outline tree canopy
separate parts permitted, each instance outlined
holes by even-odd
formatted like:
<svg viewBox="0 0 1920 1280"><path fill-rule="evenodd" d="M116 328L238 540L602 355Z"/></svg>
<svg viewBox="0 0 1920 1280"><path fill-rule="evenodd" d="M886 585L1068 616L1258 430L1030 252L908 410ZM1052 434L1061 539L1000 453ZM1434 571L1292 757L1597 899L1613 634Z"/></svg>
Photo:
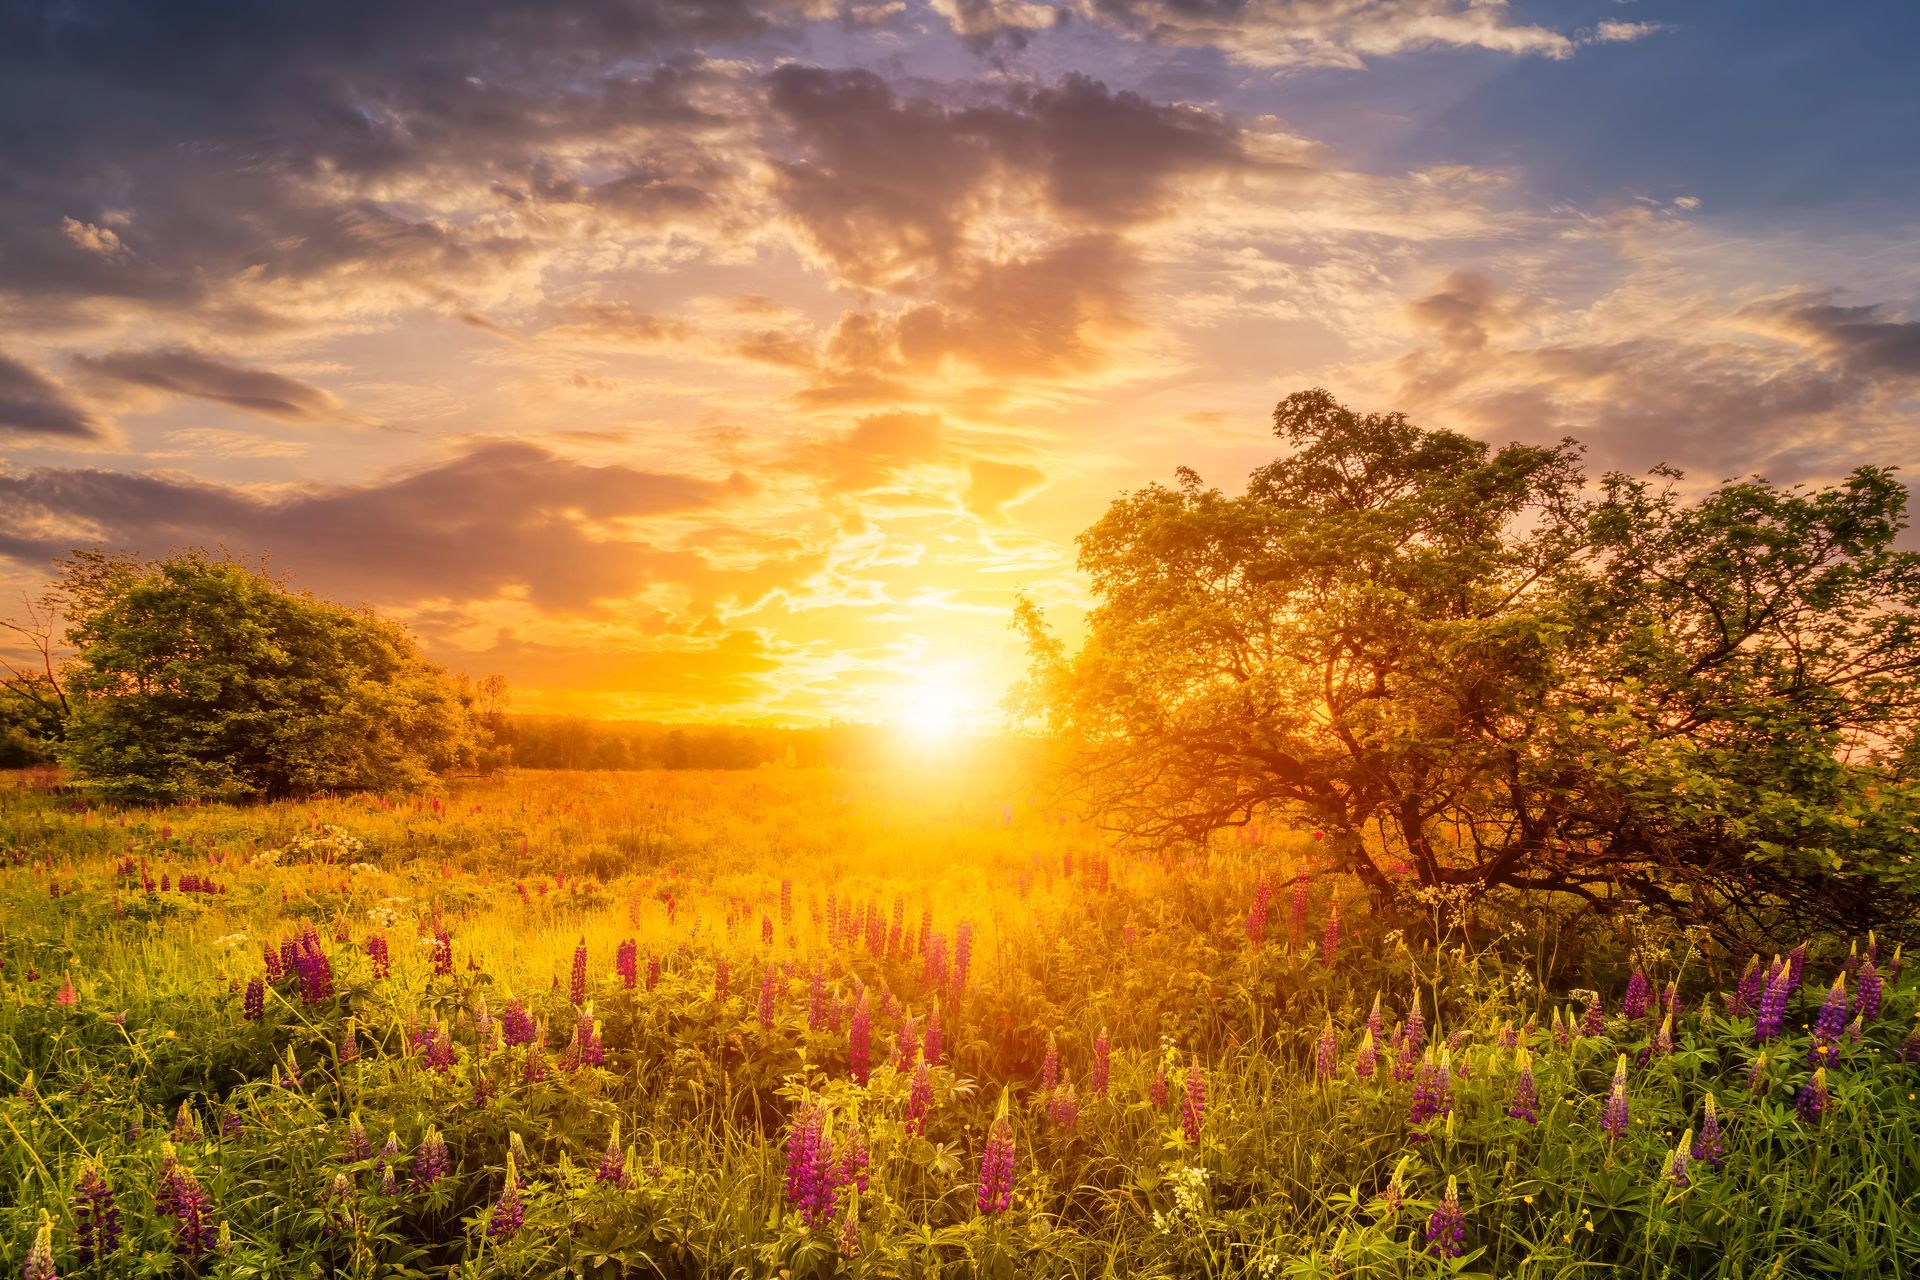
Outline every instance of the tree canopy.
<svg viewBox="0 0 1920 1280"><path fill-rule="evenodd" d="M1142 842L1200 841L1218 829L1281 814L1321 828L1336 862L1385 899L1410 886L1514 887L1572 894L1600 907L1628 899L1719 926L1790 916L1814 923L1911 927L1920 893L1920 556L1895 549L1907 495L1888 469L1863 467L1829 489L1783 488L1755 478L1690 492L1672 469L1586 481L1578 444L1493 446L1454 432L1419 428L1398 413L1355 413L1318 390L1290 395L1273 414L1288 454L1256 471L1238 497L1207 487L1192 471L1122 498L1079 539L1080 561L1098 599L1079 650L1069 653L1030 604L1020 609L1033 660L1024 702L1065 744L1067 786L1115 828Z"/></svg>
<svg viewBox="0 0 1920 1280"><path fill-rule="evenodd" d="M410 788L424 783L434 771L471 766L484 745L475 717L499 697L456 680L421 657L409 633L395 622L291 590L256 568L191 551L152 562L80 552L63 563L60 590L73 657L62 676L71 711L58 755L89 787L112 798L136 802L271 798L334 790Z"/></svg>

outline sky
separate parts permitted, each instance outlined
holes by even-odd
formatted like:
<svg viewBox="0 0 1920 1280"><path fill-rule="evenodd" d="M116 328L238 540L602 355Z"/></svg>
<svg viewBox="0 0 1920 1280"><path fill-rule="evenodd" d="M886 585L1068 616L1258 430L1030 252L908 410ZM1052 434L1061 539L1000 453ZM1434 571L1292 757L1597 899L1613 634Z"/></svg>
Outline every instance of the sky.
<svg viewBox="0 0 1920 1280"><path fill-rule="evenodd" d="M263 559L301 588L401 617L450 669L507 676L520 711L799 724L933 715L985 723L1022 662L1009 611L1024 592L1069 632L1088 601L1073 540L1117 496L1189 466L1229 490L1276 453L1269 414L1289 391L1324 385L1346 403L1502 442L1581 439L1593 471L1675 465L1699 483L1752 474L1803 484L1920 457L1919 5L1633 0L457 0L0 1L0 590L32 592L60 554L85 545L152 555L196 545Z"/></svg>

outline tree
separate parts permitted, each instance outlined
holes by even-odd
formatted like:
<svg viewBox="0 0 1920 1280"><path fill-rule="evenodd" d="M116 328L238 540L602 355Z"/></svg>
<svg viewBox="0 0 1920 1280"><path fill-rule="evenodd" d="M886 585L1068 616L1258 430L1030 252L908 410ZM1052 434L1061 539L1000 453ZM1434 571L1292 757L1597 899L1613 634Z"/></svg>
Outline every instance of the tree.
<svg viewBox="0 0 1920 1280"><path fill-rule="evenodd" d="M60 588L68 614L67 640L76 652L64 681L73 706L59 757L94 790L113 799L145 803L203 799L276 798L331 790L411 788L425 783L433 772L469 765L477 742L467 701L443 671L423 659L405 629L390 620L294 592L261 571L194 551L151 562L82 552L63 562Z"/></svg>
<svg viewBox="0 0 1920 1280"><path fill-rule="evenodd" d="M1065 786L1120 832L1151 844L1193 840L1264 815L1286 815L1324 830L1335 861L1385 900L1407 885L1549 890L1605 907L1623 898L1727 927L1786 914L1824 924L1911 926L1920 892L1920 556L1895 550L1906 493L1886 469L1860 468L1838 487L1810 492L1754 480L1725 484L1687 501L1672 470L1585 482L1578 445L1494 447L1452 432L1417 428L1399 414L1355 414L1319 390L1291 395L1274 411L1275 433L1292 448L1230 498L1183 470L1177 488L1153 486L1121 499L1079 539L1080 561L1097 597L1082 647L1070 654L1029 604L1019 612L1033 658L1024 703L1065 745Z"/></svg>
<svg viewBox="0 0 1920 1280"><path fill-rule="evenodd" d="M19 617L0 619L0 641L10 635L14 643L28 646L25 655L11 658L0 653L0 766L9 768L51 761L55 747L63 734L69 708L56 663L57 635L60 617L57 599L24 599Z"/></svg>

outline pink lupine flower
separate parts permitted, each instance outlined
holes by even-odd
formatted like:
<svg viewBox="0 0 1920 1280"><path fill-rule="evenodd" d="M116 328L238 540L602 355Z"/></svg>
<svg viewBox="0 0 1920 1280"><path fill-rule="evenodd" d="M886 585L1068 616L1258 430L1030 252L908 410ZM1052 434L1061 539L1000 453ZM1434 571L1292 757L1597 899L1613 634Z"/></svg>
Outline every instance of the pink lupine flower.
<svg viewBox="0 0 1920 1280"><path fill-rule="evenodd" d="M772 963L768 963L765 968L759 994L757 1009L758 1020L763 1029L771 1029L774 1025L776 1009L776 993L777 975L775 967Z"/></svg>
<svg viewBox="0 0 1920 1280"><path fill-rule="evenodd" d="M860 1084L867 1084L870 1072L870 1011L867 991L862 987L855 1006L848 1037L849 1063L852 1076Z"/></svg>
<svg viewBox="0 0 1920 1280"><path fill-rule="evenodd" d="M1530 1060L1522 1050L1519 1073L1512 1099L1506 1111L1509 1117L1522 1120L1529 1124L1537 1124L1539 1096Z"/></svg>
<svg viewBox="0 0 1920 1280"><path fill-rule="evenodd" d="M1058 1080L1059 1066L1059 1058L1056 1035L1050 1033L1043 1057L1040 1088L1042 1092L1050 1092Z"/></svg>
<svg viewBox="0 0 1920 1280"><path fill-rule="evenodd" d="M1354 1068L1356 1075L1362 1079L1368 1079L1374 1075L1377 1065L1377 1053L1375 1045L1374 1031L1370 1027L1363 1032L1362 1041L1355 1057Z"/></svg>
<svg viewBox="0 0 1920 1280"><path fill-rule="evenodd" d="M638 983L638 954L636 941L630 937L620 943L616 952L616 970L625 989L634 989Z"/></svg>
<svg viewBox="0 0 1920 1280"><path fill-rule="evenodd" d="M1169 1084L1163 1067L1157 1067L1148 1087L1149 1099L1157 1109L1163 1109L1167 1104L1169 1096Z"/></svg>
<svg viewBox="0 0 1920 1280"><path fill-rule="evenodd" d="M1079 1112L1077 1096L1071 1081L1061 1081L1049 1097L1047 1110L1050 1123L1062 1132L1071 1133L1077 1126Z"/></svg>
<svg viewBox="0 0 1920 1280"><path fill-rule="evenodd" d="M1453 1258L1462 1256L1464 1249L1464 1217L1460 1204L1456 1176L1449 1175L1445 1195L1431 1214L1426 1229L1426 1252L1434 1256Z"/></svg>
<svg viewBox="0 0 1920 1280"><path fill-rule="evenodd" d="M1630 1117L1627 1087L1627 1059L1625 1054L1620 1054L1617 1059L1616 1068L1609 1094L1603 1106L1602 1119L1602 1128L1611 1138L1618 1139L1626 1133Z"/></svg>
<svg viewBox="0 0 1920 1280"><path fill-rule="evenodd" d="M910 1135L924 1135L926 1121L933 1099L932 1085L929 1066L923 1058L916 1067L909 1093L904 1128Z"/></svg>
<svg viewBox="0 0 1920 1280"><path fill-rule="evenodd" d="M1332 1018L1330 1012L1326 1017L1322 1032L1316 1044L1316 1078L1320 1080L1330 1080L1337 1072L1338 1057L1337 1040Z"/></svg>
<svg viewBox="0 0 1920 1280"><path fill-rule="evenodd" d="M630 1178L626 1156L619 1142L619 1123L617 1119L613 1123L608 1141L595 1172L595 1182L623 1189L629 1184Z"/></svg>
<svg viewBox="0 0 1920 1280"><path fill-rule="evenodd" d="M1337 952L1341 931L1341 924L1339 906L1337 899L1329 902L1329 913L1321 948L1322 964L1331 965Z"/></svg>
<svg viewBox="0 0 1920 1280"><path fill-rule="evenodd" d="M518 1177L514 1156L510 1153L506 1156L505 1177L502 1193L489 1212L486 1233L490 1239L499 1240L509 1238L521 1228L525 1219L524 1206L520 1197Z"/></svg>
<svg viewBox="0 0 1920 1280"><path fill-rule="evenodd" d="M936 999L933 1004L923 1038L922 1051L924 1058L930 1063L937 1065L941 1064L943 1051L943 1029L940 1000Z"/></svg>
<svg viewBox="0 0 1920 1280"><path fill-rule="evenodd" d="M1108 1091L1110 1067L1110 1044L1106 1028L1104 1026L1094 1041L1092 1060L1089 1073L1089 1092L1096 1097L1105 1097Z"/></svg>
<svg viewBox="0 0 1920 1280"><path fill-rule="evenodd" d="M1016 1149L1003 1095L1001 1107L990 1128L982 1161L977 1197L977 1211L983 1215L994 1215L1005 1211L1010 1206L1015 1173Z"/></svg>

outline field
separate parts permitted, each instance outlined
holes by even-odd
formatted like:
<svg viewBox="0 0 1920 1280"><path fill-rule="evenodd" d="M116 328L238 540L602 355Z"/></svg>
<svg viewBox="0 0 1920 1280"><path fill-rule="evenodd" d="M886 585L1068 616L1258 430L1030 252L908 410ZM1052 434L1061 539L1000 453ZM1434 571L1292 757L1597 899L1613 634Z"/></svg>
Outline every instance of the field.
<svg viewBox="0 0 1920 1280"><path fill-rule="evenodd" d="M0 1251L15 1275L1133 1276L1884 1277L1920 1271L1920 991L1891 946L1829 938L1754 960L1636 914L1563 921L1546 902L1430 900L1389 918L1316 863L1314 833L1253 829L1184 860L1135 855L1042 808L1010 777L763 770L740 773L516 774L427 796L123 812L87 806L24 773L0 790Z"/></svg>

